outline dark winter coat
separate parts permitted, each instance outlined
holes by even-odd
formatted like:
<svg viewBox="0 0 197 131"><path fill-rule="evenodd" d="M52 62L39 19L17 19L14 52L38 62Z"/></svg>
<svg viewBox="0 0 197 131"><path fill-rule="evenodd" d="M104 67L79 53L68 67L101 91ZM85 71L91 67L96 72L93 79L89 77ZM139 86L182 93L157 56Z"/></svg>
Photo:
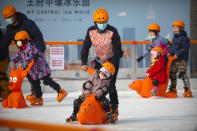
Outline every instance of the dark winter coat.
<svg viewBox="0 0 197 131"><path fill-rule="evenodd" d="M100 79L99 76L99 72L101 71L97 70L96 70L93 75L90 76L87 82L84 83L83 88L83 94L87 95L90 94L95 94L97 98L102 97L100 96L105 96L108 92L108 90L110 79Z"/></svg>
<svg viewBox="0 0 197 131"><path fill-rule="evenodd" d="M95 48L95 53L96 55L102 62L109 61L113 64L115 65L120 58L123 54L121 47L121 43L119 34L118 33L117 29L110 25L108 25L104 33L100 33L99 35L98 31L97 26L93 26L88 29L85 40L83 44L83 47L81 51L81 57L82 65L87 65L88 56L89 52L89 48L93 45Z"/></svg>
<svg viewBox="0 0 197 131"><path fill-rule="evenodd" d="M165 60L165 56L161 56L160 58L159 56L159 59L152 67L148 69L146 73L147 73L149 74L151 79L153 80L157 80L161 83L162 83L166 82L167 78L165 63L166 59Z"/></svg>
<svg viewBox="0 0 197 131"><path fill-rule="evenodd" d="M10 44L13 39L14 41L15 34L19 31L23 30L27 31L30 36L30 37L36 44L37 49L39 49L43 54L46 48L44 43L43 36L41 32L37 26L33 21L29 19L23 14L19 12L17 12L16 15L16 19L18 23L18 25L16 26L9 25L6 27L5 42L8 46Z"/></svg>
<svg viewBox="0 0 197 131"><path fill-rule="evenodd" d="M172 46L170 50L170 54L173 55L177 54L175 55L178 57L177 60L185 60L187 63L189 56L190 40L188 37L186 32L184 31L182 31L178 34L174 34L174 36L172 40Z"/></svg>
<svg viewBox="0 0 197 131"><path fill-rule="evenodd" d="M3 59L8 58L9 55L8 46L4 41L4 36L1 29L0 30L0 61L5 60Z"/></svg>

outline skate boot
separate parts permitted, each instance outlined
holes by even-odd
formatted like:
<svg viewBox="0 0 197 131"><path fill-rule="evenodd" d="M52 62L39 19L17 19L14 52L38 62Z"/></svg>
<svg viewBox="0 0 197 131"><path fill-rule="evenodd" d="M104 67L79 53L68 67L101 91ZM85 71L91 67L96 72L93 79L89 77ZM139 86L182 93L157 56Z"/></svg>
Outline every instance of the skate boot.
<svg viewBox="0 0 197 131"><path fill-rule="evenodd" d="M42 97L40 98L36 98L30 101L30 105L35 106L39 106L43 105L43 98Z"/></svg>
<svg viewBox="0 0 197 131"><path fill-rule="evenodd" d="M166 98L177 98L177 92L176 88L170 88L170 89L165 95Z"/></svg>
<svg viewBox="0 0 197 131"><path fill-rule="evenodd" d="M111 112L107 112L106 115L107 113L107 119L106 124L115 124L115 121L112 116Z"/></svg>
<svg viewBox="0 0 197 131"><path fill-rule="evenodd" d="M71 123L77 121L76 116L77 115L73 114L68 118L66 120L67 123Z"/></svg>
<svg viewBox="0 0 197 131"><path fill-rule="evenodd" d="M154 86L150 93L151 93L152 96L156 96L156 95L158 91L158 87Z"/></svg>
<svg viewBox="0 0 197 131"><path fill-rule="evenodd" d="M111 107L111 109L110 110L113 118L116 122L118 119L119 111L118 110L118 106L114 106L116 107Z"/></svg>
<svg viewBox="0 0 197 131"><path fill-rule="evenodd" d="M68 93L64 90L62 89L61 88L58 92L58 95L56 99L59 103L66 97Z"/></svg>
<svg viewBox="0 0 197 131"><path fill-rule="evenodd" d="M26 100L30 101L29 102L37 97L32 93L33 94L30 94L26 96Z"/></svg>
<svg viewBox="0 0 197 131"><path fill-rule="evenodd" d="M183 95L185 98L189 98L193 97L192 94L191 90L190 89L189 87L183 94Z"/></svg>

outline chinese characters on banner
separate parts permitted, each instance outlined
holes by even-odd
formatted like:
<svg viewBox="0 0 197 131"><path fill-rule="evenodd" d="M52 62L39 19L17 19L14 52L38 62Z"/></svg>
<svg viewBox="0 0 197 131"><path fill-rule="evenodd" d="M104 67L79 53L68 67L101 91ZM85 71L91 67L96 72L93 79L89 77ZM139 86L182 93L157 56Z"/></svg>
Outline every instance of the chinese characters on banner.
<svg viewBox="0 0 197 131"><path fill-rule="evenodd" d="M61 6L69 7L71 6L76 7L80 7L78 6L84 7L89 6L89 0L26 0L26 6L31 6L42 7L46 6L50 7L52 6L56 6L63 7Z"/></svg>
<svg viewBox="0 0 197 131"><path fill-rule="evenodd" d="M50 47L50 66L51 70L56 70L61 69L59 70L64 69L64 47Z"/></svg>
<svg viewBox="0 0 197 131"><path fill-rule="evenodd" d="M82 19L81 15L89 15L90 13L89 7L90 5L90 0L26 0L25 6L27 7L26 14L29 15L36 15L36 18L33 20L36 22L82 22L83 19ZM75 17L69 17L72 16L75 15ZM46 18L42 16L47 16L47 18ZM62 16L60 17L55 17L57 16ZM51 18L50 16L51 14Z"/></svg>

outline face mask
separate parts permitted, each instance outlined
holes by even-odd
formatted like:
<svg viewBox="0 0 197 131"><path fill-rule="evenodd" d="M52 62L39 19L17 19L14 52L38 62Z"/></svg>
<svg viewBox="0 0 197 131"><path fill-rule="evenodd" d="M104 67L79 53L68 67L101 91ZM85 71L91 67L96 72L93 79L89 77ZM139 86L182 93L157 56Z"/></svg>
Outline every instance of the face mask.
<svg viewBox="0 0 197 131"><path fill-rule="evenodd" d="M22 46L22 41L17 41L17 46L20 47Z"/></svg>
<svg viewBox="0 0 197 131"><path fill-rule="evenodd" d="M107 79L107 76L102 72L99 73L99 78L102 79Z"/></svg>
<svg viewBox="0 0 197 131"><path fill-rule="evenodd" d="M9 19L6 19L6 22L10 25L14 24L13 23L12 19L11 18L7 18Z"/></svg>
<svg viewBox="0 0 197 131"><path fill-rule="evenodd" d="M110 77L110 73L107 71L108 70L104 68L106 67L102 67L100 70L100 75L101 73L104 77L105 75L105 79ZM98 75L101 77L103 76Z"/></svg>
<svg viewBox="0 0 197 131"><path fill-rule="evenodd" d="M149 36L149 40L151 41L157 37L155 36Z"/></svg>
<svg viewBox="0 0 197 131"><path fill-rule="evenodd" d="M102 24L97 23L97 27L101 30L105 30L107 26L107 22Z"/></svg>
<svg viewBox="0 0 197 131"><path fill-rule="evenodd" d="M151 56L154 60L157 56L158 52L156 51L151 51L150 54L151 52Z"/></svg>

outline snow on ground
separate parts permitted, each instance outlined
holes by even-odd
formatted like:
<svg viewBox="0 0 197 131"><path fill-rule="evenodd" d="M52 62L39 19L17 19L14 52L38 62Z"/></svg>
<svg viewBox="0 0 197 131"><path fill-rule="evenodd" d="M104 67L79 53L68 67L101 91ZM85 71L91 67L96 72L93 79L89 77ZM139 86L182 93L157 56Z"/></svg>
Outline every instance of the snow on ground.
<svg viewBox="0 0 197 131"><path fill-rule="evenodd" d="M194 98L183 98L182 96L183 90L179 90L179 99L154 99L152 98L148 99L142 98L133 91L118 91L120 104L119 107L119 122L115 125L99 125L99 127L119 130L124 131L136 131L140 130L145 131L158 131L156 130L165 131L193 131L197 130L197 90L193 90ZM42 106L33 107L22 109L3 109L0 105L0 118L6 118L22 120L26 120L40 122L47 122L57 124L65 124L65 119L70 116L71 112L72 112L73 100L79 96L80 92L71 92L62 103L56 103L56 95L58 94L52 93L46 93L43 95L44 99L44 105ZM1 130L5 128L0 128Z"/></svg>

